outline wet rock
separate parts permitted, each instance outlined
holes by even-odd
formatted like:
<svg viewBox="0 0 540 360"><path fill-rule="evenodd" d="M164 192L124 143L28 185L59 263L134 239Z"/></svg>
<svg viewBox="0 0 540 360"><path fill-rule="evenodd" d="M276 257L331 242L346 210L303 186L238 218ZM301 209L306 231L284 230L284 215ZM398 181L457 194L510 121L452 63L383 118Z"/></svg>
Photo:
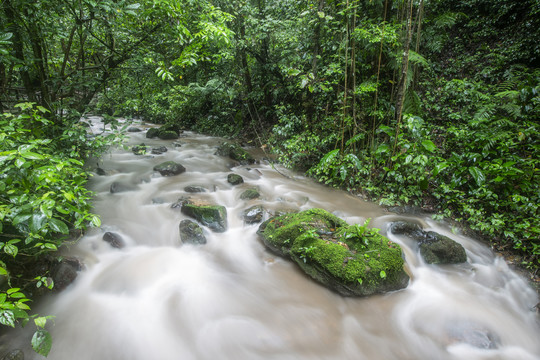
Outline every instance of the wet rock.
<svg viewBox="0 0 540 360"><path fill-rule="evenodd" d="M420 253L426 263L433 264L453 264L462 263L467 261L466 251L461 244L447 237L432 231L425 231L417 224L413 222L403 221L399 221L390 224L389 229L391 233L399 235L405 235L419 242Z"/></svg>
<svg viewBox="0 0 540 360"><path fill-rule="evenodd" d="M133 133L137 132L141 132L142 130L136 127L129 127L127 130L128 132Z"/></svg>
<svg viewBox="0 0 540 360"><path fill-rule="evenodd" d="M215 232L222 232L226 231L227 227L227 214L225 206L213 205L197 205L188 200L183 203L181 207L181 212L186 215L195 219L201 223L202 225L206 226Z"/></svg>
<svg viewBox="0 0 540 360"><path fill-rule="evenodd" d="M168 151L167 147L163 146L159 146L161 147L156 147L152 148L151 153L156 155L160 155Z"/></svg>
<svg viewBox="0 0 540 360"><path fill-rule="evenodd" d="M418 231L421 231L423 229L417 223L405 221L398 221L390 224L390 232L397 235L403 234L408 235Z"/></svg>
<svg viewBox="0 0 540 360"><path fill-rule="evenodd" d="M207 242L205 235L204 237L203 229L196 223L190 220L184 220L179 223L180 238L183 243L198 245L206 244Z"/></svg>
<svg viewBox="0 0 540 360"><path fill-rule="evenodd" d="M164 131L160 130L158 134L158 138L164 140L169 140L178 139L179 135L174 131Z"/></svg>
<svg viewBox="0 0 540 360"><path fill-rule="evenodd" d="M246 190L240 195L240 199L245 200L250 200L255 199L260 197L260 194L258 190L254 188L251 188Z"/></svg>
<svg viewBox="0 0 540 360"><path fill-rule="evenodd" d="M223 142L217 149L216 154L220 156L227 156L243 165L252 164L255 162L254 158L245 150L239 146L235 144L227 143L229 142Z"/></svg>
<svg viewBox="0 0 540 360"><path fill-rule="evenodd" d="M132 152L136 155L143 155L147 153L147 146L143 143L140 144L132 147Z"/></svg>
<svg viewBox="0 0 540 360"><path fill-rule="evenodd" d="M137 189L137 186L130 184L118 182L113 182L110 187L110 192L114 194L115 193L119 193L124 192L133 191Z"/></svg>
<svg viewBox="0 0 540 360"><path fill-rule="evenodd" d="M114 248L122 249L125 245L124 241L120 235L112 232L106 232L103 236L102 240L103 239L106 243L107 242Z"/></svg>
<svg viewBox="0 0 540 360"><path fill-rule="evenodd" d="M5 354L1 359L2 360L24 360L24 353L23 351L19 349L14 349L16 350L12 350Z"/></svg>
<svg viewBox="0 0 540 360"><path fill-rule="evenodd" d="M228 183L232 184L233 185L238 185L244 182L243 177L237 174L228 174L227 179Z"/></svg>
<svg viewBox="0 0 540 360"><path fill-rule="evenodd" d="M194 185L190 185L185 187L184 186L184 191L190 193L202 193L207 191L207 189L201 186Z"/></svg>
<svg viewBox="0 0 540 360"><path fill-rule="evenodd" d="M183 145L181 143L177 142L173 142L173 145L176 149L176 147L180 147Z"/></svg>
<svg viewBox="0 0 540 360"><path fill-rule="evenodd" d="M97 164L97 166L96 171L97 175L101 176L105 176L106 175L106 171L104 169L100 168L99 164Z"/></svg>
<svg viewBox="0 0 540 360"><path fill-rule="evenodd" d="M157 128L149 128L146 133L146 138L155 138L157 137L159 133L159 129Z"/></svg>
<svg viewBox="0 0 540 360"><path fill-rule="evenodd" d="M265 210L263 206L259 205L255 205L244 211L242 215L244 222L248 224L260 223L263 219Z"/></svg>
<svg viewBox="0 0 540 360"><path fill-rule="evenodd" d="M174 176L182 173L186 171L185 167L173 161L167 161L155 166L154 166L153 170L158 172L163 176Z"/></svg>
<svg viewBox="0 0 540 360"><path fill-rule="evenodd" d="M363 296L402 289L407 286L409 278L403 268L404 262L401 247L376 232L372 232L360 225L349 226L346 222L322 209L311 209L294 214L288 214L270 219L261 224L257 232L266 246L274 252L293 261L308 275L316 281L345 296Z"/></svg>
<svg viewBox="0 0 540 360"><path fill-rule="evenodd" d="M500 343L499 337L494 333L485 327L471 322L460 322L462 323L457 323L447 328L447 334L451 343L464 343L480 349L495 349L499 347Z"/></svg>
<svg viewBox="0 0 540 360"><path fill-rule="evenodd" d="M64 258L52 269L52 276L54 283L54 291L62 291L74 281L78 275L78 271L82 270L83 264L76 258Z"/></svg>
<svg viewBox="0 0 540 360"><path fill-rule="evenodd" d="M426 262L430 264L454 264L466 262L467 258L465 250L462 245L447 237L431 231L425 233L425 237L420 244L420 253Z"/></svg>

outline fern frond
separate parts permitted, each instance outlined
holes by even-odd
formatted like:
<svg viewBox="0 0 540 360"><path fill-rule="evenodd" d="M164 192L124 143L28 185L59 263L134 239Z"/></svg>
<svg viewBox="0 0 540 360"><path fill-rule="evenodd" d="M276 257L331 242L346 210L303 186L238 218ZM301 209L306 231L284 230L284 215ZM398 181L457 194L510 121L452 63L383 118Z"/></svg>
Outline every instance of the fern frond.
<svg viewBox="0 0 540 360"><path fill-rule="evenodd" d="M408 89L405 94L404 102L403 107L403 113L407 114L416 115L420 115L422 114L422 110L421 106L422 104L421 100L419 96L415 91Z"/></svg>

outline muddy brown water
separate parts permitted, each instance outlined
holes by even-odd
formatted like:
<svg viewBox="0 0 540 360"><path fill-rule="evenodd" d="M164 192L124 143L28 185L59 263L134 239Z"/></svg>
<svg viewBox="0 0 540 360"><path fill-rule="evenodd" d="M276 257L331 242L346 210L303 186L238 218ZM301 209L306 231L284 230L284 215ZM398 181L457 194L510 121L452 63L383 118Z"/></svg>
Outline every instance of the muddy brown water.
<svg viewBox="0 0 540 360"><path fill-rule="evenodd" d="M142 133L130 133L129 146L144 142L150 146L167 146L168 151L160 156L135 156L130 150L117 149L104 156L99 165L109 174L92 178L90 186L96 193L93 211L101 216L103 228L92 230L65 254L82 258L86 267L66 290L42 301L38 308L41 313L56 316L48 328L55 340L48 359L55 360L128 360L204 360L227 359L243 360L272 359L278 360L345 359L387 360L540 359L540 326L538 316L531 310L538 301L537 293L499 257L479 241L453 232L446 224L425 217L391 214L375 204L363 201L344 192L330 189L282 168L276 169L264 161L257 165L235 166L231 160L213 154L221 139L190 133L179 140L181 147L175 147L172 141L150 140ZM317 284L303 274L296 265L267 251L255 234L259 224L245 225L240 214L254 204L261 204L270 212L289 209L302 210L317 207L333 212L352 224L371 219L371 224L402 246L411 278L409 286L401 291L364 298L345 298ZM229 229L223 233L204 232L209 242L203 246L181 245L178 224L187 217L170 205L186 194L183 188L189 185L198 185L209 189L205 193L192 195L227 207ZM418 222L426 229L445 234L465 246L468 262L460 265L435 266L423 263L414 241L387 233L389 222L406 219ZM23 348L27 359L42 359L27 349L31 330L0 337L0 350ZM175 177L163 177L152 170L153 166L168 159L181 163L188 171ZM106 231L119 233L127 245L122 249L115 249L101 239ZM251 185L259 188L263 198L249 201L239 200L240 193ZM136 187L133 191L111 194L109 190L113 182L129 183ZM233 172L242 176L246 182L238 187L227 184L227 175ZM92 119L94 132L100 126L98 117Z"/></svg>

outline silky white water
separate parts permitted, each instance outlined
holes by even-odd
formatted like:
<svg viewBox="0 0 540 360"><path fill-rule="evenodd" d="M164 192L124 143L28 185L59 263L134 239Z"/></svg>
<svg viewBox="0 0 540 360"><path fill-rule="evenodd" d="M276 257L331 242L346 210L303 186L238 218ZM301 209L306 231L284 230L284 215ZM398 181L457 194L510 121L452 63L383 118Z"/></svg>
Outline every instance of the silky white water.
<svg viewBox="0 0 540 360"><path fill-rule="evenodd" d="M233 161L214 154L220 139L189 133L179 140L181 147L172 146L172 141L148 140L143 132L130 135L129 146L143 142L150 146L166 145L169 150L162 155L136 156L129 150L114 150L99 162L108 175L92 177L89 187L96 192L93 211L101 216L103 228L92 230L65 254L81 258L86 267L65 291L44 299L38 308L40 313L56 316L48 328L54 338L49 360L145 360L154 359L165 360L348 359L385 360L540 359L540 326L538 316L531 310L538 301L537 294L492 251L476 240L453 233L447 226L423 217L395 215L349 194L324 187L304 178L280 169L279 173L264 161L256 165L231 167ZM345 298L317 284L301 272L296 265L267 251L256 235L257 225L245 225L240 214L254 204L262 204L269 213L278 210L302 210L317 207L333 212L352 224L371 218L371 224L402 246L411 278L409 286L402 291L364 298ZM387 233L388 223L405 219L417 221L427 230L437 231L454 239L466 248L468 260L466 264L439 266L425 264L419 256L416 244L408 238ZM184 245L180 242L178 224L187 217L170 205L183 196L204 199L227 208L229 229L223 233L204 232L209 242L203 246ZM27 349L32 330L3 336L4 348L23 348L27 359L43 358ZM173 159L188 170L179 176L164 177L152 170L155 165ZM107 230L121 235L127 246L115 249L101 239ZM262 199L248 201L238 199L241 191L254 186L259 188ZM109 190L114 181L136 185L133 191L111 194ZM233 172L242 176L246 182L238 187L227 184L227 175ZM209 191L201 194L187 194L183 188L188 185L204 186Z"/></svg>

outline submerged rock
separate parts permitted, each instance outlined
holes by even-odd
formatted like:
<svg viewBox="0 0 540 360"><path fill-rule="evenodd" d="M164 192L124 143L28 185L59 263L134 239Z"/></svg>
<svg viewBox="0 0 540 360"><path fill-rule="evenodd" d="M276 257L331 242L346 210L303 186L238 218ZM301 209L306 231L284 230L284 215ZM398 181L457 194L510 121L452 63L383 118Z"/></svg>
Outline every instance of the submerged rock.
<svg viewBox="0 0 540 360"><path fill-rule="evenodd" d="M132 184L126 183L117 182L113 182L110 187L110 193L119 193L124 192L133 191L137 189L137 186Z"/></svg>
<svg viewBox="0 0 540 360"><path fill-rule="evenodd" d="M254 158L245 150L241 147L235 144L227 143L229 142L223 142L217 149L216 154L220 156L227 156L234 160L239 162L244 165L251 164L255 162Z"/></svg>
<svg viewBox="0 0 540 360"><path fill-rule="evenodd" d="M419 224L413 222L405 221L398 221L390 224L390 232L397 235L401 234L410 235L414 233L414 232L421 231L422 229Z"/></svg>
<svg viewBox="0 0 540 360"><path fill-rule="evenodd" d="M12 350L5 354L1 359L2 360L24 360L24 352L20 349L14 349L16 350Z"/></svg>
<svg viewBox="0 0 540 360"><path fill-rule="evenodd" d="M188 192L189 193L202 193L207 191L207 189L201 186L194 185L191 185L184 187L184 191Z"/></svg>
<svg viewBox="0 0 540 360"><path fill-rule="evenodd" d="M163 154L164 153L168 151L167 147L163 146L159 146L161 147L156 147L152 148L152 149L151 153L157 155Z"/></svg>
<svg viewBox="0 0 540 360"><path fill-rule="evenodd" d="M402 289L407 286L409 278L403 268L404 262L400 247L375 231L369 230L365 226L355 225L349 226L346 222L322 209L312 209L294 214L288 214L272 218L262 223L257 232L266 246L271 250L284 257L289 258L299 265L304 272L318 282L345 296L363 296Z"/></svg>
<svg viewBox="0 0 540 360"><path fill-rule="evenodd" d="M250 224L258 223L262 221L264 216L265 208L261 205L256 205L249 208L243 212L243 219L245 223Z"/></svg>
<svg viewBox="0 0 540 360"><path fill-rule="evenodd" d="M155 166L154 166L153 170L158 172L163 176L174 176L182 173L186 171L185 167L173 161L167 161Z"/></svg>
<svg viewBox="0 0 540 360"><path fill-rule="evenodd" d="M469 321L459 322L447 327L446 332L451 343L464 343L480 349L494 349L498 348L500 344L500 340L498 336L486 327Z"/></svg>
<svg viewBox="0 0 540 360"><path fill-rule="evenodd" d="M203 230L198 224L190 220L184 220L179 223L180 238L183 243L187 243L191 244L198 245L206 244L207 241L204 235Z"/></svg>
<svg viewBox="0 0 540 360"><path fill-rule="evenodd" d="M228 174L227 178L227 182L231 184L232 185L238 185L244 182L244 179L240 175L232 173L233 174Z"/></svg>
<svg viewBox="0 0 540 360"><path fill-rule="evenodd" d="M255 188L251 188L246 190L240 195L240 199L245 200L249 200L256 199L260 197L260 195L259 191Z"/></svg>
<svg viewBox="0 0 540 360"><path fill-rule="evenodd" d="M111 232L106 232L103 236L103 240L108 243L114 248L122 249L125 245L124 241L121 236L115 233Z"/></svg>
<svg viewBox="0 0 540 360"><path fill-rule="evenodd" d="M137 132L141 132L142 130L136 127L129 127L127 130L128 132L133 133Z"/></svg>
<svg viewBox="0 0 540 360"><path fill-rule="evenodd" d="M226 231L227 227L227 214L225 206L213 205L197 205L192 202L188 200L182 203L181 210L182 213L195 219L201 223L202 225L206 226L215 232L222 232Z"/></svg>

